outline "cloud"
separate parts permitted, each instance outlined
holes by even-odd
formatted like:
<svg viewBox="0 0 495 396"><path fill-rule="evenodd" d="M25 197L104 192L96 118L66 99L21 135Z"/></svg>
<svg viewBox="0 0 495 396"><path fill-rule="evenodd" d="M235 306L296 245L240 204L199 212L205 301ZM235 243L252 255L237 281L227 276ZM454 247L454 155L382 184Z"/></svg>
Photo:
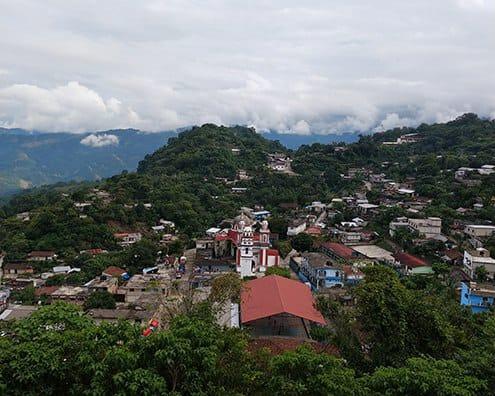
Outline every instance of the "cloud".
<svg viewBox="0 0 495 396"><path fill-rule="evenodd" d="M89 147L98 148L108 146L114 146L119 144L119 139L116 135L108 134L104 134L98 135L92 134L87 136L80 141L81 144Z"/></svg>
<svg viewBox="0 0 495 396"><path fill-rule="evenodd" d="M458 0L458 4L461 8L470 9L495 9L495 2L492 0Z"/></svg>
<svg viewBox="0 0 495 396"><path fill-rule="evenodd" d="M386 116L375 129L375 131L382 131L391 129L399 127L405 127L414 125L417 122L413 119L409 118L404 118L400 117L397 113L388 113Z"/></svg>
<svg viewBox="0 0 495 396"><path fill-rule="evenodd" d="M259 129L301 134L320 133L369 132L383 127L443 121L469 110L486 117L495 114L495 32L493 0L449 0L402 2L387 0L337 0L331 4L323 0L309 0L303 3L284 0L239 2L226 0L144 0L138 4L130 0L110 0L99 2L48 0L44 2L25 0L21 2L2 2L0 52L10 56L2 58L2 68L9 73L0 74L0 125L40 130L81 132L126 127L157 131L208 122L253 125Z"/></svg>
<svg viewBox="0 0 495 396"><path fill-rule="evenodd" d="M49 89L41 88L35 85L19 84L0 89L0 116L1 124L8 127L18 127L48 131L66 131L81 132L103 128L134 126L139 125L139 116L130 108L125 108L120 101L114 98L110 98L106 101L96 92L76 82L70 82L65 85Z"/></svg>

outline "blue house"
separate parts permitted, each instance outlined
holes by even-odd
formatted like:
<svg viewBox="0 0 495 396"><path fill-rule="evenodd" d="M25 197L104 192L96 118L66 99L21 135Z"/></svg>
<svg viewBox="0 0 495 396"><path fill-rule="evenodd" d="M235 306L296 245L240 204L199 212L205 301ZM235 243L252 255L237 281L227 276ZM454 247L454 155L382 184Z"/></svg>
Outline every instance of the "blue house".
<svg viewBox="0 0 495 396"><path fill-rule="evenodd" d="M461 296L460 301L461 305L470 307L473 313L487 312L494 305L495 299L495 287L488 285L478 285L473 282L469 283L463 282L461 284Z"/></svg>
<svg viewBox="0 0 495 396"><path fill-rule="evenodd" d="M331 265L329 258L325 255L320 253L305 253L300 257L291 259L291 267L298 275L301 280L306 283L310 282L312 290L317 290L325 288L338 287L343 287L344 283L344 274L342 269Z"/></svg>

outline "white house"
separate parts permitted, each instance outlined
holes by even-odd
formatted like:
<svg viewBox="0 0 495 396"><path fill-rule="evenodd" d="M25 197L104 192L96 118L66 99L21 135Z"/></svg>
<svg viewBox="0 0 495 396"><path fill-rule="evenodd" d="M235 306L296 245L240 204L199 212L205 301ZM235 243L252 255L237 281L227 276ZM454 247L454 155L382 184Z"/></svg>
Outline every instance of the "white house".
<svg viewBox="0 0 495 396"><path fill-rule="evenodd" d="M131 245L141 240L143 238L142 237L141 233L137 232L133 232L129 233L118 233L114 234L114 237L118 240L118 244L123 247L126 247Z"/></svg>
<svg viewBox="0 0 495 396"><path fill-rule="evenodd" d="M295 236L305 231L307 226L306 221L303 219L299 219L294 221L289 225L287 233L288 236Z"/></svg>
<svg viewBox="0 0 495 396"><path fill-rule="evenodd" d="M492 236L494 234L495 230L495 226L487 225L466 225L464 232L467 235L474 238L488 238Z"/></svg>
<svg viewBox="0 0 495 396"><path fill-rule="evenodd" d="M411 229L417 231L421 237L428 238L435 238L441 235L441 230L442 222L441 218L435 217L429 217L425 219L415 219L409 218L408 223Z"/></svg>
<svg viewBox="0 0 495 396"><path fill-rule="evenodd" d="M465 272L472 278L474 278L476 269L477 268L482 266L486 268L489 277L494 278L495 272L495 259L490 257L490 252L486 249L480 247L474 250L468 251L467 249L464 253L464 257L463 262Z"/></svg>

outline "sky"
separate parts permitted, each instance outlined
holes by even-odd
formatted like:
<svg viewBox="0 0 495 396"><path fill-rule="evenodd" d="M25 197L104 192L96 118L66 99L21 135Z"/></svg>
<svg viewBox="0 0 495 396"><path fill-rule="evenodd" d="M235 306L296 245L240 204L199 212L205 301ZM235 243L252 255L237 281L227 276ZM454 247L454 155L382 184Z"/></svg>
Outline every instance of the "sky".
<svg viewBox="0 0 495 396"><path fill-rule="evenodd" d="M262 131L271 130L302 135L377 131L398 126L413 126L423 122L444 122L471 110L484 117L495 118L495 0L333 0L270 0L165 0L0 0L0 126L55 132L63 131L78 132L123 128L136 128L149 131L167 130L206 123L251 125Z"/></svg>

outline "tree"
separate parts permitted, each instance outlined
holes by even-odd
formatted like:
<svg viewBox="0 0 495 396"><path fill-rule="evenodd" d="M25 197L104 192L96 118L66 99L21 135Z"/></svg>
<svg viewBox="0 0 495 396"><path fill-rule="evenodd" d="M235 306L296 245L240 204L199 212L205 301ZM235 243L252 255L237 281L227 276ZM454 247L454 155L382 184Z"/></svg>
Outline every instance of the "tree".
<svg viewBox="0 0 495 396"><path fill-rule="evenodd" d="M315 353L307 348L303 347L295 351L287 352L273 358L270 363L269 370L267 374L267 383L264 389L264 393L278 395L364 395L363 390L356 380L353 371L343 365L342 361L332 356L323 353L319 354Z"/></svg>
<svg viewBox="0 0 495 396"><path fill-rule="evenodd" d="M287 278L291 279L291 272L289 268L276 266L271 266L273 267L268 267L265 272L265 276L274 275L278 275Z"/></svg>
<svg viewBox="0 0 495 396"><path fill-rule="evenodd" d="M269 225L271 232L275 233L279 235L279 237L284 238L286 237L287 229L287 219L283 217L279 216L273 216L269 218Z"/></svg>
<svg viewBox="0 0 495 396"><path fill-rule="evenodd" d="M35 289L33 286L28 286L24 288L14 292L12 296L12 300L15 301L19 301L26 305L31 305L35 303L36 302Z"/></svg>
<svg viewBox="0 0 495 396"><path fill-rule="evenodd" d="M466 370L469 375L486 380L488 384L489 389L492 389L492 395L495 388L495 316L489 316L483 324L477 337L470 339L469 348L462 350L458 359L458 363Z"/></svg>
<svg viewBox="0 0 495 396"><path fill-rule="evenodd" d="M309 235L305 233L300 233L294 237L291 241L291 244L294 249L300 252L304 252L308 251L312 248L313 244L313 238Z"/></svg>
<svg viewBox="0 0 495 396"><path fill-rule="evenodd" d="M488 278L488 272L485 266L484 265L476 267L475 272L475 277L477 281L481 283L486 281Z"/></svg>
<svg viewBox="0 0 495 396"><path fill-rule="evenodd" d="M439 277L445 282L446 278L450 272L451 268L450 267L447 263L439 262L432 264L432 268L436 276Z"/></svg>
<svg viewBox="0 0 495 396"><path fill-rule="evenodd" d="M158 250L156 244L152 241L148 239L143 239L140 241L135 243L125 251L124 262L126 268L132 273L140 272L143 268L148 267L155 265Z"/></svg>
<svg viewBox="0 0 495 396"><path fill-rule="evenodd" d="M278 249L279 252L281 257L284 258L292 251L292 247L290 242L285 240L283 241L279 240L277 244L274 247Z"/></svg>
<svg viewBox="0 0 495 396"><path fill-rule="evenodd" d="M229 301L236 302L240 302L240 296L243 285L242 279L235 273L228 273L214 278L212 284L211 291L209 296L209 300L215 303L222 304Z"/></svg>
<svg viewBox="0 0 495 396"><path fill-rule="evenodd" d="M113 376L112 380L114 389L116 389L116 395L123 396L128 396L141 395L150 396L162 394L167 394L167 385L164 379L159 375L150 370L139 368L120 372Z"/></svg>
<svg viewBox="0 0 495 396"><path fill-rule="evenodd" d="M55 275L48 278L45 283L45 286L59 286L64 284L65 280L65 276L61 274L57 274L59 275Z"/></svg>
<svg viewBox="0 0 495 396"><path fill-rule="evenodd" d="M464 336L464 330L457 317L450 317L456 313L450 309L453 304L458 309L458 303L442 296L426 296L423 291L409 290L399 279L393 270L383 266L374 266L364 269L366 276L364 281L356 287L357 307L357 318L368 338L366 342L370 347L370 356L375 366L386 365L400 366L409 357L423 354L439 358L451 358Z"/></svg>
<svg viewBox="0 0 495 396"><path fill-rule="evenodd" d="M371 390L371 394L376 395L390 394L397 395L422 395L426 396L431 395L476 395L488 391L486 382L482 379L467 375L465 372L456 362L447 360L437 360L429 358L412 358L407 360L406 365L399 368L385 367L377 369L374 373L365 377L360 381Z"/></svg>
<svg viewBox="0 0 495 396"><path fill-rule="evenodd" d="M84 304L84 310L103 308L104 309L115 309L116 305L115 299L112 294L107 291L95 291L89 295Z"/></svg>

